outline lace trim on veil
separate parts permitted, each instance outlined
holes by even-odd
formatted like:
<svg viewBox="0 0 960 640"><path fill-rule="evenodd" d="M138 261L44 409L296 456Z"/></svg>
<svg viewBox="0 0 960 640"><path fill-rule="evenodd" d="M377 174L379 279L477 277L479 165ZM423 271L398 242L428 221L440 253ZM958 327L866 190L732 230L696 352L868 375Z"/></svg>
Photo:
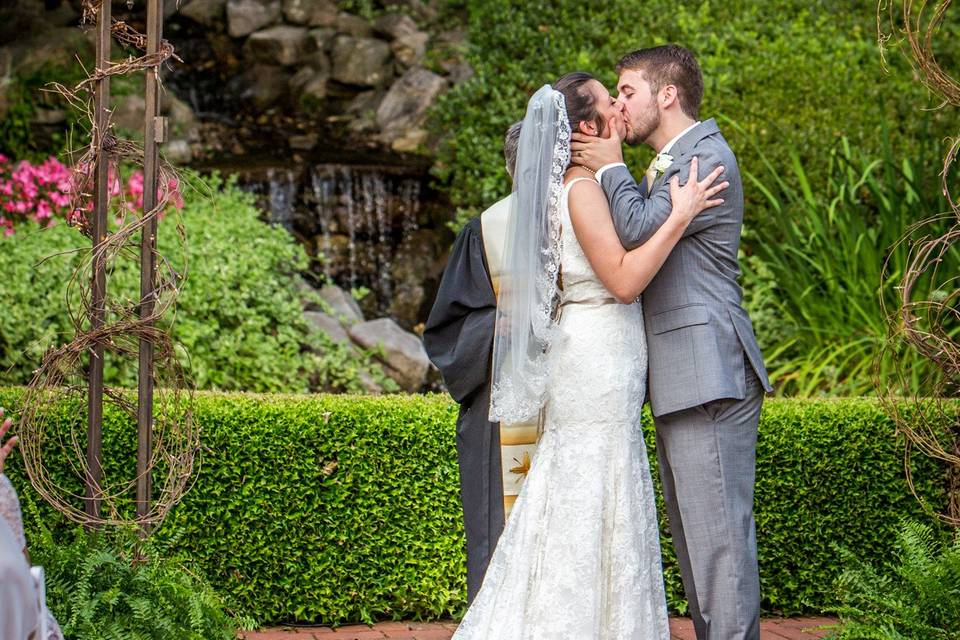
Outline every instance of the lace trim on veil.
<svg viewBox="0 0 960 640"><path fill-rule="evenodd" d="M563 178L571 158L570 144L571 133L563 95L555 90L550 96L554 106L556 134L549 174L548 202L546 207L547 225L546 241L540 250L543 268L532 275L536 292L536 302L530 315L530 332L535 343L527 351L523 367L518 371L495 369L492 387L489 420L511 424L527 421L537 416L544 403L547 385L549 348L558 335L555 319L562 248L561 201L563 190Z"/></svg>

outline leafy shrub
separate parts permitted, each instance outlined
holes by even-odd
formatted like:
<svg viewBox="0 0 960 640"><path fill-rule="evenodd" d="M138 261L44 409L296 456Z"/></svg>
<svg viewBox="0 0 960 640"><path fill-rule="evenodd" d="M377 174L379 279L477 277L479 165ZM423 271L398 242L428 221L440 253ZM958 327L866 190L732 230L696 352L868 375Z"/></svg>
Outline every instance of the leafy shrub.
<svg viewBox="0 0 960 640"><path fill-rule="evenodd" d="M388 618L432 618L462 613L465 602L465 566L455 444L456 405L437 395L388 397L251 395L201 393L196 399L193 416L202 429L202 454L195 485L157 533L157 545L175 544L208 576L231 609L270 624L290 620L327 623ZM826 401L770 400L765 405L760 426L756 504L762 589L766 611L789 613L835 604L834 582L845 568L833 545L841 544L865 560L881 562L890 556L900 518L922 515L904 480L902 452L893 425L876 402L861 400ZM135 426L117 412L108 411L104 426L105 473L113 479L134 474ZM920 457L912 462L918 492L934 509L944 506L943 468ZM683 612L686 608L671 542L663 524L662 534L668 601L672 610ZM83 428L86 406L51 409L51 424ZM66 460L47 460L52 479L76 491ZM1 390L0 404L15 411L21 391ZM25 483L18 460L8 470L15 483ZM654 442L649 415L644 417L648 443ZM44 513L49 522L58 522L57 515Z"/></svg>
<svg viewBox="0 0 960 640"><path fill-rule="evenodd" d="M502 138L508 126L522 117L527 99L538 87L576 69L593 72L607 87L615 87L614 63L625 53L638 48L676 41L696 52L706 80L702 116L724 115L743 124L743 133L724 130L744 169L758 171L758 156L746 143L756 141L777 168L789 167L791 147L818 186L832 146L843 136L872 156L879 154L882 124L891 123L894 154L900 155L922 138L928 123L921 109L938 105L915 80L907 62L899 56L888 56L886 72L877 48L875 5L851 0L793 0L773 3L760 0L682 3L654 0L639 5L633 0L610 0L601 8L575 0L541 0L505 5L497 0L448 3L448 12L464 16L469 41L466 56L476 75L444 96L435 111L434 127L444 136L434 174L447 189L463 220L510 191L502 159ZM947 68L956 68L959 25L946 23L937 60ZM940 110L929 115L934 138L954 133L958 123L956 115ZM755 192L748 192L748 225L772 213ZM641 174L652 152L644 148L627 153L627 163ZM924 159L935 163L938 153Z"/></svg>
<svg viewBox="0 0 960 640"><path fill-rule="evenodd" d="M139 541L134 532L88 533L79 528L72 532L72 539L55 542L34 505L30 503L26 505L28 518L32 516L31 561L45 568L47 584L47 601L67 640L95 640L135 638L139 640L231 640L237 627L251 628L255 624L249 619L232 620L224 611L220 598L202 576L189 568L184 558L162 557L149 541Z"/></svg>
<svg viewBox="0 0 960 640"><path fill-rule="evenodd" d="M179 216L169 216L160 223L158 238L159 252L168 257L179 274L189 274L177 300L173 337L183 346L195 387L234 390L305 392L312 389L360 390L363 377L370 374L392 389L369 356L311 332L302 312L300 297L295 286L295 275L305 268L307 259L303 250L285 230L262 223L251 195L216 176L206 179L188 173L183 190L187 201ZM65 287L81 256L74 249L89 247L89 240L62 223L46 229L29 222L19 225L17 234L0 240L0 271L5 277L0 300L0 380L7 384L27 384L43 352L50 346L71 339L74 331L66 315ZM117 261L107 280L108 294L132 300L139 299L139 261L123 258ZM135 386L137 362L106 360L105 379L110 385ZM187 237L185 254L180 248L178 223L182 225Z"/></svg>
<svg viewBox="0 0 960 640"><path fill-rule="evenodd" d="M960 537L955 537L952 543L944 545L930 526L906 520L897 534L896 555L897 562L874 566L865 563L848 551L846 555L852 566L838 581L839 598L843 604L835 610L841 617L841 627L830 637L839 640L955 640L960 638Z"/></svg>
<svg viewBox="0 0 960 640"><path fill-rule="evenodd" d="M746 303L757 322L757 333L778 392L787 395L855 395L871 393L875 376L884 381L896 379L897 366L907 373L905 393L927 395L933 392L928 375L933 370L931 363L914 352L887 351L888 317L898 306L901 293L897 288L907 269L909 244L899 242L908 232L913 237L946 231L952 221L947 218L914 230L915 223L950 210L937 182L936 170L908 157L896 160L890 150L877 159L856 149L844 138L830 152L824 182L817 187L793 148L789 172L777 167L759 150L763 168L756 173L746 172L747 181L766 198L771 218L747 231L743 247L752 254L745 262ZM944 293L927 277L916 288L913 299L933 299ZM955 248L945 252L940 268L946 275L960 270L960 255Z"/></svg>

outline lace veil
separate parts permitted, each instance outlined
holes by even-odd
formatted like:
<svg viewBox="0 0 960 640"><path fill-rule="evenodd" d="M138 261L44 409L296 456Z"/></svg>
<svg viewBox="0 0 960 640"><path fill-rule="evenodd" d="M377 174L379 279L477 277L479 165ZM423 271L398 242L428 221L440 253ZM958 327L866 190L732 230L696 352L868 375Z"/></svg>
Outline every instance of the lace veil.
<svg viewBox="0 0 960 640"><path fill-rule="evenodd" d="M528 421L537 416L545 400L548 349L555 335L554 312L558 293L561 243L560 203L564 173L570 161L570 130L563 95L545 84L529 100L519 139L513 195L504 253L504 265L497 308L493 355L492 388L489 420L511 424Z"/></svg>

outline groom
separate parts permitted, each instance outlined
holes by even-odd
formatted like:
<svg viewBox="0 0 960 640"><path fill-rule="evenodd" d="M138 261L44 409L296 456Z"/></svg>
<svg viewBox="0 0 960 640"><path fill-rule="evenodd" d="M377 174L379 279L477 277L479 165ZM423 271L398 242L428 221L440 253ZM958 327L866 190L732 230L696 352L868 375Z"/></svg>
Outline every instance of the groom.
<svg viewBox="0 0 960 640"><path fill-rule="evenodd" d="M741 305L738 252L743 215L743 189L736 159L713 119L698 121L704 83L694 54L680 46L668 45L631 52L618 62L618 102L622 103L628 145L646 144L659 152L639 185L623 163L621 145L614 126L607 126L610 138L588 138L574 133L573 161L595 171L609 201L617 233L626 250L642 244L661 226L671 211L669 180L675 175L686 176L692 157L698 156L701 179L721 163L727 170L718 180L730 181L722 204L698 214L642 296L649 357L648 390L656 427L657 455L669 523L698 640L758 640L760 598L753 502L757 429L764 392L772 391L748 315Z"/></svg>

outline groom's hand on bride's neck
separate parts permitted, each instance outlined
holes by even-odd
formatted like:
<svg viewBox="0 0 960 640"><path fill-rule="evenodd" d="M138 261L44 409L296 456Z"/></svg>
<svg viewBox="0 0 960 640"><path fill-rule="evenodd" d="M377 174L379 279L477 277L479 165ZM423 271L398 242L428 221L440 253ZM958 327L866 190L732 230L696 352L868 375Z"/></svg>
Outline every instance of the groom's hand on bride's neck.
<svg viewBox="0 0 960 640"><path fill-rule="evenodd" d="M572 160L573 164L582 165L595 172L605 165L623 162L622 141L616 126L616 118L621 116L611 116L606 123L604 133L600 136L587 135L578 131L572 134L571 144Z"/></svg>

